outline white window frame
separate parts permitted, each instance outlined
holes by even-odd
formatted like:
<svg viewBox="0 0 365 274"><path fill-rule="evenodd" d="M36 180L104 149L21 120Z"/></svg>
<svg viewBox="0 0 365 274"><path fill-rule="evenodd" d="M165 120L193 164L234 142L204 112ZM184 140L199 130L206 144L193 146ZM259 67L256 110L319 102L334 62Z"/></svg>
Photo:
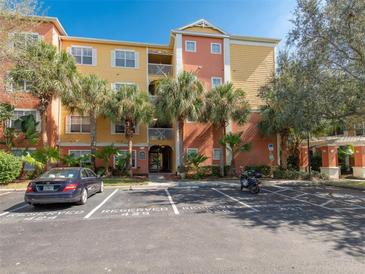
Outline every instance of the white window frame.
<svg viewBox="0 0 365 274"><path fill-rule="evenodd" d="M36 35L38 37L37 40L38 41L39 41L43 40L43 36L36 32L13 32L8 34L12 37L12 39L17 35L15 34L28 35ZM15 46L15 40L11 40L11 46L14 50Z"/></svg>
<svg viewBox="0 0 365 274"><path fill-rule="evenodd" d="M139 52L135 50L125 49L117 48L119 49L116 49L112 50L111 59L113 69L114 68L115 68L134 69L139 68ZM124 66L117 66L116 63L116 52L119 51L126 52L130 52L134 53L134 57L135 65L134 67ZM127 60L126 58L125 60Z"/></svg>
<svg viewBox="0 0 365 274"><path fill-rule="evenodd" d="M215 43L211 43L211 53L214 54L220 55L222 52L222 45L221 43L213 42ZM213 50L213 46L214 46L217 45L219 46L219 52L214 52Z"/></svg>
<svg viewBox="0 0 365 274"><path fill-rule="evenodd" d="M84 154L91 154L91 150L83 149L85 150L81 149L70 149L72 150L68 150L68 155L70 155L74 153L75 152L88 152ZM83 163L91 163L91 158L90 156L88 161L84 161ZM77 156L80 157L82 156Z"/></svg>
<svg viewBox="0 0 365 274"><path fill-rule="evenodd" d="M135 155L134 166L133 163L133 159L132 161L132 168L135 169L136 169L138 165L137 164L137 154L136 150L132 150L132 158L133 158L133 154ZM113 155L113 168L115 168L116 161L115 160L117 155ZM121 150L119 151L124 152L128 153L128 150Z"/></svg>
<svg viewBox="0 0 365 274"><path fill-rule="evenodd" d="M212 154L212 159L216 161L221 160L222 154L222 149L220 148L213 148L213 152L212 150L213 156ZM219 153L219 157L216 157L216 153L218 152Z"/></svg>
<svg viewBox="0 0 365 274"><path fill-rule="evenodd" d="M113 91L117 91L116 86L117 85L121 85L132 86L136 86L138 89L138 85L136 83L132 82L115 82L111 84L111 88Z"/></svg>
<svg viewBox="0 0 365 274"><path fill-rule="evenodd" d="M36 132L40 132L41 130L41 117L39 111L36 109L26 109L20 108L16 108L12 111L16 111L31 112L36 112L36 116L35 118L36 122L40 122L39 123L36 130L38 131ZM12 127L13 126L11 121L13 120L8 120L7 125L8 127ZM24 114L26 115L21 115L24 116L29 114Z"/></svg>
<svg viewBox="0 0 365 274"><path fill-rule="evenodd" d="M23 84L23 88L19 89L15 89L14 87L15 83L14 83L13 79L9 78L6 81L6 91L9 92L30 92L30 89L28 89L27 81L26 80L22 80Z"/></svg>
<svg viewBox="0 0 365 274"><path fill-rule="evenodd" d="M94 48L90 46L84 46L76 45L72 45L69 49L68 51L70 55L74 57L77 65L88 66L96 66L97 60L97 52L96 48ZM83 58L83 49L91 49L92 56L91 54L92 61L91 64L86 64L82 63ZM72 49L74 48L81 48L81 63L77 63L76 60L75 56L72 53Z"/></svg>
<svg viewBox="0 0 365 274"><path fill-rule="evenodd" d="M215 88L216 87L214 84L214 80L219 80L220 82L220 84L216 86L223 85L222 84L222 77L211 77L211 88Z"/></svg>
<svg viewBox="0 0 365 274"><path fill-rule="evenodd" d="M195 152L197 154L199 154L199 152L198 148L187 148L187 157L190 153L194 153Z"/></svg>
<svg viewBox="0 0 365 274"><path fill-rule="evenodd" d="M82 128L82 118L87 117L90 119L90 117L88 116L84 116L76 114L69 114L71 115L67 115L66 120L67 118L66 127L66 133L69 134L90 134L90 130L89 132L82 132L84 131L76 132L72 132L71 130L72 122L71 124L72 119L71 118L72 116L76 116L81 117L81 124L80 124L81 126L80 131ZM91 125L91 120L90 123Z"/></svg>
<svg viewBox="0 0 365 274"><path fill-rule="evenodd" d="M111 123L111 134L114 135L121 135L125 134L125 131L124 131L120 133L121 132L116 132L115 129L115 124L112 120ZM134 135L139 135L139 126L141 125L137 124L135 127L135 130Z"/></svg>
<svg viewBox="0 0 365 274"><path fill-rule="evenodd" d="M197 52L197 42L192 40L186 40L185 43L185 51L188 52ZM194 50L189 50L188 47L188 43L193 43L194 45Z"/></svg>

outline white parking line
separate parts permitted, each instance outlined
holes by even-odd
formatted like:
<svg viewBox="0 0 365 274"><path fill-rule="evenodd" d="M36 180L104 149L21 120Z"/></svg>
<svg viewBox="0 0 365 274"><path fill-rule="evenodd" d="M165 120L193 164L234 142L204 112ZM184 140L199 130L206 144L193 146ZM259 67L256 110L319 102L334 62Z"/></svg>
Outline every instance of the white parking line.
<svg viewBox="0 0 365 274"><path fill-rule="evenodd" d="M317 194L309 193L304 191L293 189L291 188L292 191L300 193L304 195L309 195L324 199L328 199L329 198L325 197L324 198L325 194ZM339 200L337 201L354 207L365 209L365 207L360 205L358 205L348 202L341 200ZM276 186L272 186L277 188L281 188L283 187ZM297 197L296 195L294 198ZM293 198L292 196L291 198ZM334 201L336 201L335 199Z"/></svg>
<svg viewBox="0 0 365 274"><path fill-rule="evenodd" d="M4 192L6 193L1 193L0 196L5 195L10 193L12 192Z"/></svg>
<svg viewBox="0 0 365 274"><path fill-rule="evenodd" d="M101 207L118 191L118 189L116 189L107 197L97 206L87 214L84 218L84 219L88 219L90 217Z"/></svg>
<svg viewBox="0 0 365 274"><path fill-rule="evenodd" d="M25 205L17 207L17 208L7 211L4 212L0 214L0 218L2 216L4 216L12 212L15 212L19 210L29 206L30 205L26 204Z"/></svg>
<svg viewBox="0 0 365 274"><path fill-rule="evenodd" d="M325 202L319 205L324 206L332 202L334 202L334 200L329 200Z"/></svg>
<svg viewBox="0 0 365 274"><path fill-rule="evenodd" d="M249 208L257 212L259 212L259 210L255 208L254 208L247 204L223 192L214 188L210 188L213 190L229 198L234 201L240 203L238 204L244 205L244 206Z"/></svg>
<svg viewBox="0 0 365 274"><path fill-rule="evenodd" d="M169 189L165 189L165 191L168 197L168 199L172 207L175 214L175 215L179 215L179 212L168 190Z"/></svg>
<svg viewBox="0 0 365 274"><path fill-rule="evenodd" d="M291 196L280 193L274 192L276 191L271 191L267 189L263 189L263 191L266 191L274 194L277 195L292 199L293 200L295 200L301 202L310 204L316 206L329 210L337 211L337 210L332 208L328 208L328 207L313 203L305 200L301 200L294 197L291 197Z"/></svg>

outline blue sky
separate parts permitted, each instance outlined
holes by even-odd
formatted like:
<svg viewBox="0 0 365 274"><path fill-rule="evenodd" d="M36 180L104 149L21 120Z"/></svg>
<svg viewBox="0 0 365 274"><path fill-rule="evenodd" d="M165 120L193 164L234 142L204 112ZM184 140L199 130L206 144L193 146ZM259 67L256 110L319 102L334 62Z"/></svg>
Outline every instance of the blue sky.
<svg viewBox="0 0 365 274"><path fill-rule="evenodd" d="M237 1L211 0L200 1L162 0L155 1L107 0L44 0L44 6L46 10L46 15L58 17L69 35L87 37L166 44L169 39L169 33L171 29L180 27L202 18L206 19L215 25L232 34L277 38L284 39L290 27L289 19L294 8L296 0L241 0Z"/></svg>

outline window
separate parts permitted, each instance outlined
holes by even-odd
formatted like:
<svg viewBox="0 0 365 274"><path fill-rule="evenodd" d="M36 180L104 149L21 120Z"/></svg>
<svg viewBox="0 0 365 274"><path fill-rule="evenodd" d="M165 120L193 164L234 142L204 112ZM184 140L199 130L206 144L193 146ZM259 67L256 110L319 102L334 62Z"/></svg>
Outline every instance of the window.
<svg viewBox="0 0 365 274"><path fill-rule="evenodd" d="M196 52L196 41L186 41L185 44L185 51L188 52Z"/></svg>
<svg viewBox="0 0 365 274"><path fill-rule="evenodd" d="M112 122L111 126L112 130L112 134L124 134L125 132L125 123L119 122ZM137 126L139 125L135 126L133 132L134 134L138 134L139 130L138 129L139 127Z"/></svg>
<svg viewBox="0 0 365 274"><path fill-rule="evenodd" d="M112 89L113 91L117 91L121 89L122 87L127 86L136 86L134 87L138 86L134 83L122 82L115 82L117 83L112 83Z"/></svg>
<svg viewBox="0 0 365 274"><path fill-rule="evenodd" d="M6 82L6 90L9 92L18 92L20 91L25 92L29 92L31 89L31 85L29 81L24 80L15 82L11 77L7 77Z"/></svg>
<svg viewBox="0 0 365 274"><path fill-rule="evenodd" d="M187 154L188 156L194 154L198 154L198 149L196 148L188 148L187 150Z"/></svg>
<svg viewBox="0 0 365 274"><path fill-rule="evenodd" d="M145 160L146 158L146 153L144 151L140 151L139 154L139 159L141 160Z"/></svg>
<svg viewBox="0 0 365 274"><path fill-rule="evenodd" d="M221 158L221 149L219 148L214 148L213 151L213 160L220 160Z"/></svg>
<svg viewBox="0 0 365 274"><path fill-rule="evenodd" d="M87 172L89 177L98 177L96 175L92 170L88 169L86 170Z"/></svg>
<svg viewBox="0 0 365 274"><path fill-rule="evenodd" d="M125 158L128 152L129 151L119 151L119 154L118 155L114 155L113 159L113 163L114 167L115 167L117 159L119 158L117 157L121 157ZM134 149L132 152L132 168L136 168L137 166L136 156L136 152Z"/></svg>
<svg viewBox="0 0 365 274"><path fill-rule="evenodd" d="M211 53L214 54L221 54L221 44L219 43L211 43Z"/></svg>
<svg viewBox="0 0 365 274"><path fill-rule="evenodd" d="M96 49L94 49L90 47L84 47L75 46L71 47L71 54L75 59L77 64L88 65L95 65L96 63Z"/></svg>
<svg viewBox="0 0 365 274"><path fill-rule="evenodd" d="M41 36L37 33L25 32L22 32L18 33L13 33L13 47L19 49L24 49L28 46L37 41L39 41L41 40Z"/></svg>
<svg viewBox="0 0 365 274"><path fill-rule="evenodd" d="M85 116L69 116L69 132L74 133L89 133L90 131L90 121L89 117Z"/></svg>
<svg viewBox="0 0 365 274"><path fill-rule="evenodd" d="M356 136L360 136L365 135L365 122L361 123L358 123L354 125L355 134Z"/></svg>
<svg viewBox="0 0 365 274"><path fill-rule="evenodd" d="M15 149L11 149L13 150L11 151L13 155L20 157L24 155L25 155L25 149L19 148L13 148ZM27 171L34 171L35 169L35 167L26 162L24 162L24 170ZM36 151L35 150L34 148L30 148L29 150L28 148L28 151L31 155L32 151Z"/></svg>
<svg viewBox="0 0 365 274"><path fill-rule="evenodd" d="M113 63L113 67L120 67L133 68L137 67L137 61L138 61L137 57L138 53L134 51L124 50L115 50L113 53Z"/></svg>
<svg viewBox="0 0 365 274"><path fill-rule="evenodd" d="M69 155L73 155L76 158L84 157L83 158L81 161L81 163L91 163L91 159L90 157L91 151L89 150L69 150Z"/></svg>
<svg viewBox="0 0 365 274"><path fill-rule="evenodd" d="M12 117L8 122L8 127L15 127L14 124L15 121L24 116L31 115L33 115L36 121L39 122L40 122L40 118L39 114L37 110L26 110L16 109L13 111L13 115ZM37 129L38 131L39 129L40 123Z"/></svg>
<svg viewBox="0 0 365 274"><path fill-rule="evenodd" d="M214 88L222 84L222 78L220 77L212 77L211 80L211 84L212 88Z"/></svg>
<svg viewBox="0 0 365 274"><path fill-rule="evenodd" d="M89 176L89 175L86 169L82 169L81 174L81 178L88 178Z"/></svg>

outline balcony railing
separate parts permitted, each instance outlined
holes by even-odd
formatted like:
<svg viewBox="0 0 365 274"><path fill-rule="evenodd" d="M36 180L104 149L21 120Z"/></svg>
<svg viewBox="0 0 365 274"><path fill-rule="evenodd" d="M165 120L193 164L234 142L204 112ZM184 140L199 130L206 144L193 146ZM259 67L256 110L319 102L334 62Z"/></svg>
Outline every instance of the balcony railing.
<svg viewBox="0 0 365 274"><path fill-rule="evenodd" d="M159 64L149 63L148 66L148 71L150 75L158 75L167 76L172 75L172 65L164 64Z"/></svg>
<svg viewBox="0 0 365 274"><path fill-rule="evenodd" d="M152 140L172 140L173 138L173 129L171 128L149 128L149 139Z"/></svg>

